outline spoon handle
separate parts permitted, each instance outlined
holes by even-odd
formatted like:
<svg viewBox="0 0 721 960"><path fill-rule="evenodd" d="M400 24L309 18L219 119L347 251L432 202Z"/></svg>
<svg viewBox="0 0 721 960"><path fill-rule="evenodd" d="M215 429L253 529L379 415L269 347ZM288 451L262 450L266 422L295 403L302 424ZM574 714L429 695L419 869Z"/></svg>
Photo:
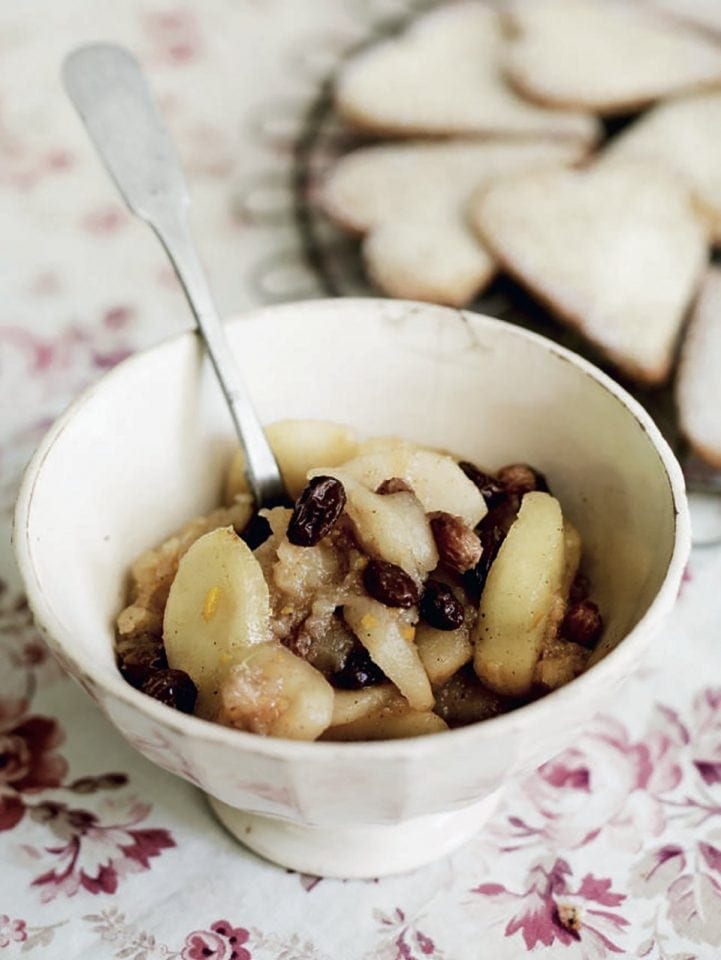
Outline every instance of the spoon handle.
<svg viewBox="0 0 721 960"><path fill-rule="evenodd" d="M100 156L131 211L151 226L163 244L183 288L223 390L244 453L249 484L258 506L271 506L285 499L285 490L276 461L254 409L221 323L188 226L189 194L175 150L138 63L128 51L116 45L100 43L80 47L67 56L63 68L65 86Z"/></svg>

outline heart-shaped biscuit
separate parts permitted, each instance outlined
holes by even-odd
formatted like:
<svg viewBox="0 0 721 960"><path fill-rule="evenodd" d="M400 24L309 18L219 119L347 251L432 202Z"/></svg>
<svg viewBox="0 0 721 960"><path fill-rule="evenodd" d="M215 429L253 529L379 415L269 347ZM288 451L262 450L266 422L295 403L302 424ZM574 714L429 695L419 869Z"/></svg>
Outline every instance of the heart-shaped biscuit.
<svg viewBox="0 0 721 960"><path fill-rule="evenodd" d="M519 97L504 80L499 69L505 45L500 17L492 6L480 0L465 0L421 16L401 35L374 45L348 61L339 74L336 87L336 105L345 119L365 129L393 135L475 135L479 134L566 137L592 143L599 136L599 124L592 116L542 108Z"/></svg>
<svg viewBox="0 0 721 960"><path fill-rule="evenodd" d="M704 459L721 469L721 268L712 268L707 275L687 330L684 340L676 385L676 396L680 426L692 447Z"/></svg>
<svg viewBox="0 0 721 960"><path fill-rule="evenodd" d="M582 171L545 170L499 181L473 201L472 219L500 263L554 312L593 342L628 376L649 384L663 383L671 370L678 333L707 261L707 223L696 213L684 184L663 168L632 162Z"/></svg>
<svg viewBox="0 0 721 960"><path fill-rule="evenodd" d="M321 188L320 199L325 211L342 227L365 235L363 255L368 273L378 287L389 295L459 306L465 305L490 282L497 265L468 222L467 208L475 189L509 172L519 172L550 164L572 163L580 159L584 149L575 143L450 141L383 144L359 149L340 159Z"/></svg>
<svg viewBox="0 0 721 960"><path fill-rule="evenodd" d="M601 163L625 162L630 159L645 159L664 164L688 181L700 206L711 220L715 241L721 241L721 91L679 98L657 105L610 142L603 154Z"/></svg>
<svg viewBox="0 0 721 960"><path fill-rule="evenodd" d="M721 85L721 47L695 32L661 15L650 6L626 0L511 0L505 12L516 34L508 49L505 65L506 73L520 91L541 103L611 114L637 109L661 97L678 92Z"/></svg>

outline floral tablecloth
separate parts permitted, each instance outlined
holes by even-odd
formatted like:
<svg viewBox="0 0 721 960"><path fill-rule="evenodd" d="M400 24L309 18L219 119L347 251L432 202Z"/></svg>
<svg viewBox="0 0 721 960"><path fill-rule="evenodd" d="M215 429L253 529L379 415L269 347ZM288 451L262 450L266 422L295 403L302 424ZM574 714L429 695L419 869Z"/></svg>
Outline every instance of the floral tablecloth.
<svg viewBox="0 0 721 960"><path fill-rule="evenodd" d="M150 232L127 214L102 171L59 84L59 66L67 50L83 40L111 39L131 46L148 70L183 159L194 198L194 226L222 311L228 315L254 303L319 294L329 289L303 231L304 213L293 194L299 155L307 146L314 103L330 64L384 20L414 6L406 0L207 0L193 4L144 0L102 4L94 0L37 0L0 9L0 498L3 533L0 556L0 958L6 957L255 960L451 960L522 957L529 953L567 960L628 956L662 960L721 957L721 549L696 549L674 614L644 668L572 748L512 790L490 825L457 854L411 875L370 882L339 882L286 872L255 857L223 832L195 788L160 771L133 752L49 658L31 622L9 546L12 505L22 469L49 422L80 389L128 354L190 324L175 281Z"/></svg>

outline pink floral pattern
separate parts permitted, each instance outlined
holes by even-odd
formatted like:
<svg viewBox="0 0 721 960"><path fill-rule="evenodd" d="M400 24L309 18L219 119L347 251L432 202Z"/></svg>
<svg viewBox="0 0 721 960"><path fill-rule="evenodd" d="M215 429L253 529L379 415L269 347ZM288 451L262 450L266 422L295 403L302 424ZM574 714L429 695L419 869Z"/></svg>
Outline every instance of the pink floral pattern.
<svg viewBox="0 0 721 960"><path fill-rule="evenodd" d="M520 932L527 951L532 951L538 944L548 947L559 944L566 948L563 954L571 960L598 960L611 954L620 954L624 952L619 942L629 921L614 910L626 899L626 895L613 892L611 879L597 878L591 874L584 876L576 889L571 886L572 869L565 860L558 859L547 868L540 863L530 870L529 884L523 892L514 893L501 884L482 883L472 891L501 905L509 912L504 932L507 938Z"/></svg>
<svg viewBox="0 0 721 960"><path fill-rule="evenodd" d="M188 934L181 955L182 960L252 960L250 951L243 946L249 940L249 933L246 929L239 927L234 927L226 920L220 920L213 923L209 930L197 930Z"/></svg>
<svg viewBox="0 0 721 960"><path fill-rule="evenodd" d="M663 729L652 730L641 743L633 741L622 723L610 717L599 717L581 745L566 751L545 765L523 785L534 812L534 823L529 823L517 815L508 818L509 836L522 845L533 844L542 840L567 849L589 844L601 831L615 845L632 850L639 850L645 836L660 836L665 826L664 797L678 786L682 777L677 755L683 745L682 732L659 708Z"/></svg>
<svg viewBox="0 0 721 960"><path fill-rule="evenodd" d="M26 922L21 919L12 919L5 913L0 916L0 949L7 947L12 943L22 942L27 940Z"/></svg>
<svg viewBox="0 0 721 960"><path fill-rule="evenodd" d="M149 815L151 806L133 800L118 807L108 802L105 807L114 813L123 812L126 819L102 823L97 813L50 799L35 799L39 795L54 792L59 788L78 794L90 794L123 788L127 782L126 774L114 773L83 777L67 783L68 763L58 750L66 738L56 719L27 713L26 700L19 698L14 701L0 700L0 831L13 831L26 819L43 827L44 834L52 838L52 845L39 849L27 843L25 849L34 853L37 861L50 857L55 864L36 876L31 885L41 889L43 903L61 895L72 897L81 889L93 894L111 894L117 890L120 879L151 868L150 860L176 844L167 829L137 828Z"/></svg>
<svg viewBox="0 0 721 960"><path fill-rule="evenodd" d="M148 804L131 803L126 822L102 824L96 814L82 809L72 809L63 804L45 802L34 807L32 811L33 819L47 828L56 837L56 845L44 849L57 863L32 881L33 885L42 889L42 898L45 903L62 894L72 898L81 888L92 894L111 894L116 892L120 879L151 868L151 859L159 856L162 851L175 846L175 842L166 829L133 829L147 817L151 809Z"/></svg>
<svg viewBox="0 0 721 960"><path fill-rule="evenodd" d="M380 955L386 960L444 960L444 955L431 938L419 928L419 920L407 916L405 911L397 907L388 914L381 911L376 911L375 916L380 925L381 930L385 935Z"/></svg>

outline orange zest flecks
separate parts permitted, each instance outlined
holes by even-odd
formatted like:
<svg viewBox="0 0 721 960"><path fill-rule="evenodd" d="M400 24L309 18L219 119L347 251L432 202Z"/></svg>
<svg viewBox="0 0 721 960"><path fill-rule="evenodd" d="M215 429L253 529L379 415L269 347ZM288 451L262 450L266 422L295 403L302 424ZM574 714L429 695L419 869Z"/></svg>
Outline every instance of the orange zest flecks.
<svg viewBox="0 0 721 960"><path fill-rule="evenodd" d="M202 618L208 623L215 615L222 591L220 587L214 586L207 591L204 601L202 611Z"/></svg>

